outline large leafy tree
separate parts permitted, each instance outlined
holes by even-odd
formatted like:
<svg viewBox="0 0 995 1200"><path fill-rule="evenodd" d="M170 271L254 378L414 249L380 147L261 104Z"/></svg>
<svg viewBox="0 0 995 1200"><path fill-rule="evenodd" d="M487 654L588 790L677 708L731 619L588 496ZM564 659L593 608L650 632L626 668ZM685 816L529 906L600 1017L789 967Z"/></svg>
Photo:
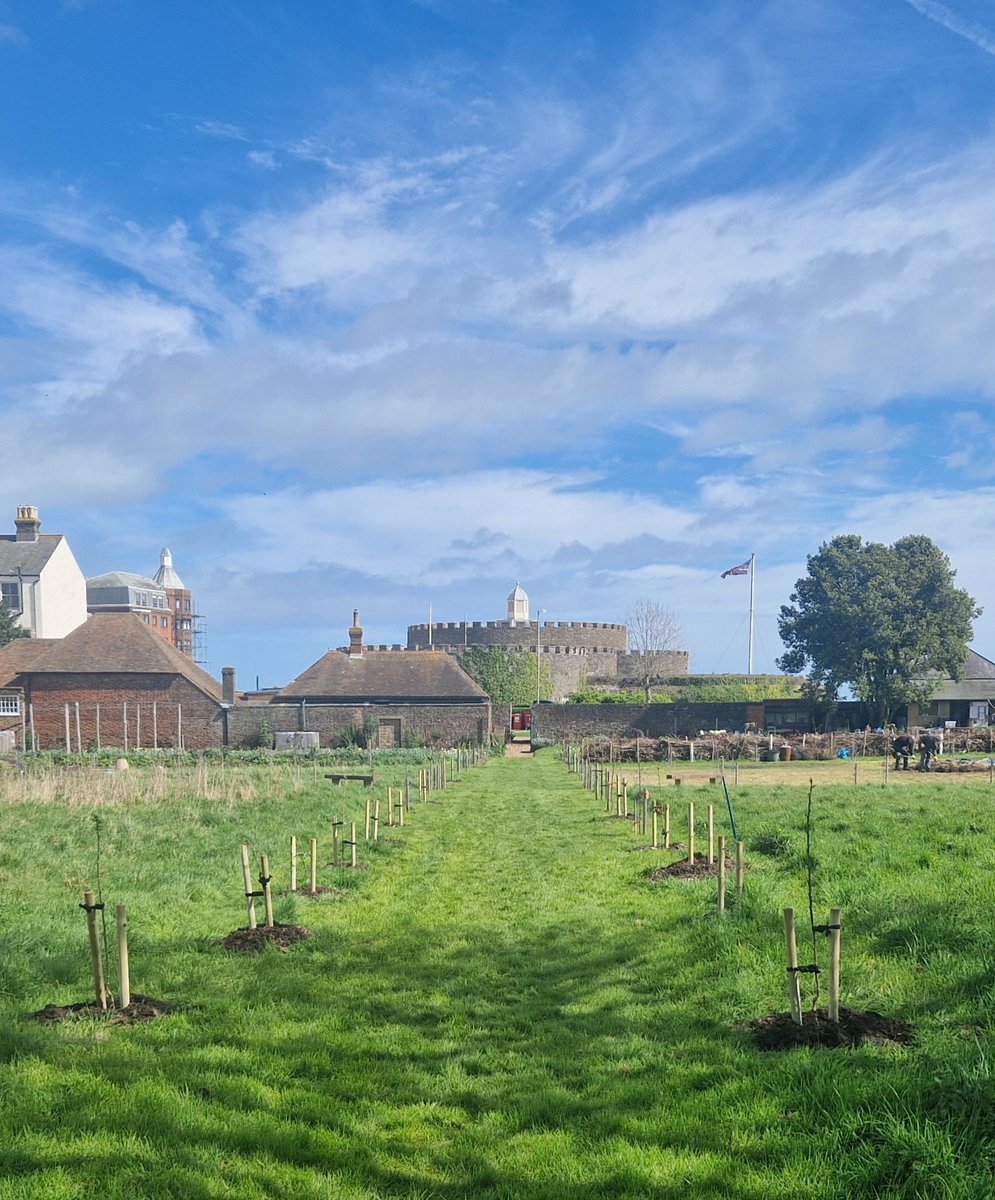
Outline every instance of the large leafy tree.
<svg viewBox="0 0 995 1200"><path fill-rule="evenodd" d="M4 601L0 600L0 647L26 635L17 623L17 618Z"/></svg>
<svg viewBox="0 0 995 1200"><path fill-rule="evenodd" d="M882 726L900 705L929 702L937 675L960 678L973 632L973 621L982 611L967 592L954 586L955 574L946 555L925 535L909 535L888 546L848 534L833 538L808 559L808 574L797 581L789 603L781 607L778 628L787 652L777 661L782 670L796 674L807 670L811 682L833 698L847 685L866 706L870 721Z"/></svg>

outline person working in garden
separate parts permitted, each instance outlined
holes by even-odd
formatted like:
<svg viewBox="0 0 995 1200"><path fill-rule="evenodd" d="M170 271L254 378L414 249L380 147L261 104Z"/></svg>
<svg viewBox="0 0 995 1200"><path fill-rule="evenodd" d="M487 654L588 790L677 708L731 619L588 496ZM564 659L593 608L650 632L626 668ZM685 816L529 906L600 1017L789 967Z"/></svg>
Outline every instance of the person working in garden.
<svg viewBox="0 0 995 1200"><path fill-rule="evenodd" d="M914 751L915 741L907 731L904 731L893 740L893 752L895 760L895 769L910 770L910 759Z"/></svg>
<svg viewBox="0 0 995 1200"><path fill-rule="evenodd" d="M932 733L927 731L920 737L918 747L920 755L919 771L930 771L933 759L940 751L940 744L938 738Z"/></svg>

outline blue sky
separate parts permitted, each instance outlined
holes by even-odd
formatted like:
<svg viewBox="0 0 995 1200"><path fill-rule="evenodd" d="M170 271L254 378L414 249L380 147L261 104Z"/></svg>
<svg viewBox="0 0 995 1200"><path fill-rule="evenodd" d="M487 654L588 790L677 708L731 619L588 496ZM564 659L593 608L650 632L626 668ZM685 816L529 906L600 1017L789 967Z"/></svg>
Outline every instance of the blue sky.
<svg viewBox="0 0 995 1200"><path fill-rule="evenodd" d="M777 612L821 542L844 531L887 542L913 532L933 537L985 611L974 648L995 657L993 534L995 530L995 11L981 0L656 0L349 0L171 0L0 0L0 526L11 528L17 504L37 504L46 531L66 533L87 576L118 568L152 574L166 545L205 617L209 669L235 665L241 685L285 683L345 636L356 606L371 642L402 642L407 624L427 620L500 619L517 580L550 620L621 620L632 602L649 597L676 612L695 671L746 670L749 580L718 575L756 552L756 670L775 669Z"/></svg>

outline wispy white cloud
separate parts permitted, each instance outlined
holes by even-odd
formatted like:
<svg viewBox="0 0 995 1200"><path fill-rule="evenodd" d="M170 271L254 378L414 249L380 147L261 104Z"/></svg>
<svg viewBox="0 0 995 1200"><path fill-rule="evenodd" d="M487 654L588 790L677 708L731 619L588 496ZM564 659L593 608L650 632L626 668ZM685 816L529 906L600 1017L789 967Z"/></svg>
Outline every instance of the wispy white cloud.
<svg viewBox="0 0 995 1200"><path fill-rule="evenodd" d="M908 4L923 15L957 35L966 39L988 54L995 55L995 33L975 22L965 19L946 5L940 3L936 0L905 0Z"/></svg>

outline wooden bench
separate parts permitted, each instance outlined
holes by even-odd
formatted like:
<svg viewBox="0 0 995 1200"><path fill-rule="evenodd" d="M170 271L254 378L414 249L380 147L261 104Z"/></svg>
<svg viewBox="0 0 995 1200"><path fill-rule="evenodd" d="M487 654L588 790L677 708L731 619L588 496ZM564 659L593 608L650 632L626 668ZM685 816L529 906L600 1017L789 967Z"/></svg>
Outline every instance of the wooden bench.
<svg viewBox="0 0 995 1200"><path fill-rule="evenodd" d="M375 781L375 775L369 774L332 773L324 776L335 784L338 785L345 781L358 781L363 783L364 787L369 787L373 785Z"/></svg>

